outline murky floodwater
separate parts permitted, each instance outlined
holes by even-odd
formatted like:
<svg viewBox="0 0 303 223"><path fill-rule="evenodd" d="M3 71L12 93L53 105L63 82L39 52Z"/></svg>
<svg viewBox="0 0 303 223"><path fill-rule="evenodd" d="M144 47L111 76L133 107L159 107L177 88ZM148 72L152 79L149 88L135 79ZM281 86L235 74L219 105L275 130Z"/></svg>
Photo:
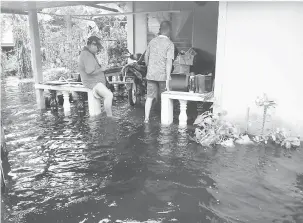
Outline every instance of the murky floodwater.
<svg viewBox="0 0 303 223"><path fill-rule="evenodd" d="M18 84L14 78L9 78L2 82L1 100L2 104L2 116L5 128L11 171L9 172L8 189L2 196L2 222L33 223L51 223L60 222L64 223L115 222L180 222L184 223L209 222L276 222L303 222L303 149L286 153L283 149L266 146L239 146L232 150L222 148L206 149L190 141L188 137L189 130L178 129L176 125L161 128L159 114L154 114L150 125L142 125L144 111L142 107L133 108L128 105L127 100L119 100L114 103L114 114L122 118L118 121L107 120L103 115L93 119L85 115L78 115L76 109L72 108L70 116L66 116L61 108L56 116L49 111L41 112L36 109L33 85L29 83Z"/></svg>

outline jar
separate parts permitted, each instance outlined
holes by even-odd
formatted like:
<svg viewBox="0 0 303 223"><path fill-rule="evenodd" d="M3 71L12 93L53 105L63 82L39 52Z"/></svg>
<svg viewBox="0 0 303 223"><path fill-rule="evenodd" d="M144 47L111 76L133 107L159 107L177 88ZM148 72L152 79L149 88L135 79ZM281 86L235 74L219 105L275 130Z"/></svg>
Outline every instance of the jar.
<svg viewBox="0 0 303 223"><path fill-rule="evenodd" d="M195 91L195 76L193 75L191 75L189 81L189 91L190 93L194 93Z"/></svg>

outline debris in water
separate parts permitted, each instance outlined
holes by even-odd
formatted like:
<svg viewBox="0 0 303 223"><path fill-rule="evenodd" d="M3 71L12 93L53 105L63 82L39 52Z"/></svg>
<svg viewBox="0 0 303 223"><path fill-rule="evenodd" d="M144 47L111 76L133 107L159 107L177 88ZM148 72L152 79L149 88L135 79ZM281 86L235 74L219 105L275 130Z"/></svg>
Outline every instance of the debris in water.
<svg viewBox="0 0 303 223"><path fill-rule="evenodd" d="M110 221L110 219L106 219L108 218L104 219L103 219L98 222L100 223L109 223Z"/></svg>

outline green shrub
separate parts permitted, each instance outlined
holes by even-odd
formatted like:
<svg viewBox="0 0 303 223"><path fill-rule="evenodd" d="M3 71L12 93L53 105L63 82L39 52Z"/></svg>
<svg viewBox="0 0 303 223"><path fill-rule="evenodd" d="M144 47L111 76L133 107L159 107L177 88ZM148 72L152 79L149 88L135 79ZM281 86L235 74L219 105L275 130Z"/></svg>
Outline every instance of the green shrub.
<svg viewBox="0 0 303 223"><path fill-rule="evenodd" d="M57 81L61 78L67 79L71 78L71 73L69 69L62 67L58 67L60 68L53 68L47 69L47 70L43 72L43 81Z"/></svg>

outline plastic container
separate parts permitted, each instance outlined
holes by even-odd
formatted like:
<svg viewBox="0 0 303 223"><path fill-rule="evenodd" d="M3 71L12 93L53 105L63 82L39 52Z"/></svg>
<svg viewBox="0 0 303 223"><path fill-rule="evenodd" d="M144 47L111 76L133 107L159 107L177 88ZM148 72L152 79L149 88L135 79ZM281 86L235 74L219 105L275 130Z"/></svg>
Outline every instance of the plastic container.
<svg viewBox="0 0 303 223"><path fill-rule="evenodd" d="M171 91L175 91L188 92L189 88L189 75L183 74L171 74L171 79L169 83L169 87Z"/></svg>
<svg viewBox="0 0 303 223"><path fill-rule="evenodd" d="M213 85L212 80L212 73L211 73L207 75L205 75L205 92L211 92L212 90L212 83Z"/></svg>
<svg viewBox="0 0 303 223"><path fill-rule="evenodd" d="M195 91L195 76L194 75L190 75L189 80L189 91L190 93L194 93Z"/></svg>
<svg viewBox="0 0 303 223"><path fill-rule="evenodd" d="M194 92L202 94L204 93L211 92L212 90L212 74L207 75L203 75L199 74L197 75L196 76L196 82L195 80L196 86L196 91Z"/></svg>

